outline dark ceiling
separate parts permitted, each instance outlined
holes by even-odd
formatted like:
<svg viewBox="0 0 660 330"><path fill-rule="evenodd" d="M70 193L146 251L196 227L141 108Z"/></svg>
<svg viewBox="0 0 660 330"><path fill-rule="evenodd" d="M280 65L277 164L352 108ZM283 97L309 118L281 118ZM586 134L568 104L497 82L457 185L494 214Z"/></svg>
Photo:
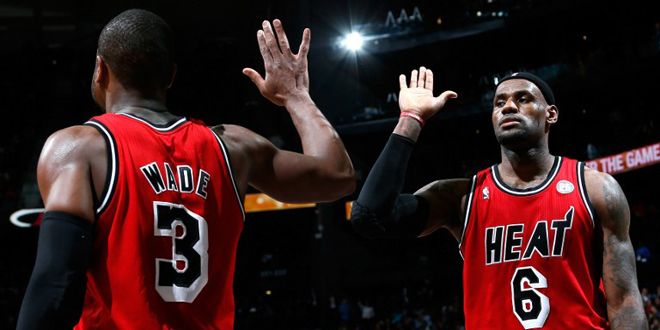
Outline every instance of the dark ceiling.
<svg viewBox="0 0 660 330"><path fill-rule="evenodd" d="M605 106L603 91L615 88L628 92L635 90L650 94L658 91L658 45L660 22L657 1L604 2L600 1L484 0L480 1L308 1L248 0L231 2L217 1L35 1L4 1L0 6L0 96L4 101L3 112L17 117L20 124L11 127L30 126L35 132L25 133L39 141L56 129L81 122L99 112L88 95L97 35L108 20L125 9L138 7L154 11L171 24L177 37L178 78L170 94L170 107L175 112L204 119L209 123L228 122L245 125L269 137L283 135L284 145L295 145L295 135L285 113L268 104L241 73L242 67L253 66L261 70L261 61L256 44L255 33L263 19L282 18L293 44L298 43L302 27L312 28L312 50L310 56L312 95L322 109L343 135L368 134L388 131L396 114L397 75L423 64L435 70L439 89L452 88L461 97L437 119L462 118L483 120L488 113L494 79L515 70L530 70L547 79L555 89L560 108L576 115L586 113L628 111L619 106ZM361 30L379 41L367 45L364 51L354 54L336 46L337 38L349 30ZM633 109L652 103L650 99L640 97ZM486 122L470 132L489 130ZM570 130L585 123L579 120L565 128ZM8 136L16 132L11 129L2 133Z"/></svg>

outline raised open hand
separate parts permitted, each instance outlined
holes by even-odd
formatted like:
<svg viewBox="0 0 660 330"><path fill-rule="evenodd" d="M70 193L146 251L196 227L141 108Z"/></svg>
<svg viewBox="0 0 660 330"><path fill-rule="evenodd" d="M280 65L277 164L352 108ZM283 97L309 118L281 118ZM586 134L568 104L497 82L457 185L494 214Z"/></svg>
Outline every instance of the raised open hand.
<svg viewBox="0 0 660 330"><path fill-rule="evenodd" d="M308 28L304 29L301 43L297 55L291 51L287 37L280 20L274 19L273 24L276 34L272 30L270 22L266 21L262 23L263 30L257 31L257 38L261 54L264 60L265 74L265 79L255 70L251 68L244 68L243 73L251 79L263 96L275 104L283 107L290 99L298 97L309 97L309 81L307 56L311 37L311 32Z"/></svg>
<svg viewBox="0 0 660 330"><path fill-rule="evenodd" d="M436 97L433 96L433 75L432 71L422 66L418 71L414 69L411 73L410 86L407 86L406 77L403 73L399 77L400 86L399 101L399 107L402 112L411 112L419 116L425 120L432 116L444 106L448 99L456 98L457 94L452 91L446 91Z"/></svg>

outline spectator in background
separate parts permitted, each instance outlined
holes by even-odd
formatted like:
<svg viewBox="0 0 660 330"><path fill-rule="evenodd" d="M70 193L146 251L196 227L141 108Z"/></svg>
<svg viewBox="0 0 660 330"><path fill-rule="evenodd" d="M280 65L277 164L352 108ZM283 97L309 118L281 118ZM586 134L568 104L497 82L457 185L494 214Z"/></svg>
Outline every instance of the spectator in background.
<svg viewBox="0 0 660 330"><path fill-rule="evenodd" d="M364 300L364 302L360 301L358 303L361 313L361 320L360 329L372 329L374 324L375 315L375 311L374 307L370 304L369 300Z"/></svg>
<svg viewBox="0 0 660 330"><path fill-rule="evenodd" d="M350 304L347 298L342 298L341 302L339 305L338 310L339 314L340 324L342 328L350 327L351 315L351 311Z"/></svg>

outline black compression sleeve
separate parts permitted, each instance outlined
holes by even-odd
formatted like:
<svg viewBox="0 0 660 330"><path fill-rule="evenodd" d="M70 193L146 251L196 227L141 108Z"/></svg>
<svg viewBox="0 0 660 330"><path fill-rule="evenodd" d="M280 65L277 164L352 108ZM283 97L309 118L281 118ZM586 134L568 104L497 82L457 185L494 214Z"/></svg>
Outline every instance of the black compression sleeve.
<svg viewBox="0 0 660 330"><path fill-rule="evenodd" d="M43 219L40 229L36 260L32 275L23 300L19 316L17 329L70 329L78 322L82 309L86 285L86 270L88 266L93 246L92 225L89 221L63 212L46 212Z"/></svg>
<svg viewBox="0 0 660 330"><path fill-rule="evenodd" d="M365 237L384 237L388 238L405 237L417 237L424 228L428 215L428 203L423 197L407 194L401 194L404 182L408 162L414 148L414 142L407 138L396 134L392 134L368 176L357 200L353 204L351 219L354 229Z"/></svg>

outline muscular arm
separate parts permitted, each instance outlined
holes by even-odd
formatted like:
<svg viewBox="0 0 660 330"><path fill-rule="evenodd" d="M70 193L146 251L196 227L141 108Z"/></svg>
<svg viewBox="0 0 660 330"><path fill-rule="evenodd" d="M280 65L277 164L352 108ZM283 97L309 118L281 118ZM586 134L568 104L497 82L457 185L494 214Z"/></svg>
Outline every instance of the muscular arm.
<svg viewBox="0 0 660 330"><path fill-rule="evenodd" d="M588 193L600 221L603 232L603 279L607 303L608 317L612 329L646 329L648 325L643 310L642 300L638 290L634 252L629 236L630 214L627 201L623 192L618 184L610 175L588 169L584 172Z"/></svg>
<svg viewBox="0 0 660 330"><path fill-rule="evenodd" d="M310 36L310 29L305 29L298 54L292 53L280 20L274 20L273 24L277 35L277 39L269 22L264 21L262 25L263 30L258 31L257 38L266 73L264 78L252 68L242 70L254 83L263 96L275 104L286 108L301 139L303 150L302 154L278 149L267 140L251 131L227 125L223 134L230 142L230 152L240 154L249 164L249 169L244 176L244 181L278 200L286 202L313 202L334 200L353 191L355 183L353 167L342 142L335 130L316 106L309 95L309 84L307 54L309 50Z"/></svg>
<svg viewBox="0 0 660 330"><path fill-rule="evenodd" d="M38 182L46 210L40 230L36 261L22 305L18 321L18 329L71 328L76 324L81 313L85 290L85 273L91 254L93 240L92 233L92 223L94 219L93 194L94 185L92 176L105 177L101 172L107 169L92 169L92 165L98 162L105 165L105 146L102 138L93 128L78 126L59 131L50 137L44 147L38 163ZM98 186L103 187L101 181Z"/></svg>
<svg viewBox="0 0 660 330"><path fill-rule="evenodd" d="M308 96L287 100L286 108L289 113L301 139L303 154L273 148L271 143L261 145L261 150L254 150L255 158L262 157L259 161L259 166L252 175L252 184L260 190L282 201L300 202L311 201L331 201L353 192L355 185L355 179L352 164L341 140L335 130Z"/></svg>
<svg viewBox="0 0 660 330"><path fill-rule="evenodd" d="M400 88L399 104L402 112L410 112L422 120L407 116L401 117L392 135L368 176L357 200L354 204L351 217L353 226L356 231L367 237L406 237L427 235L441 227L447 227L455 237L459 237L461 228L461 202L468 191L466 179L439 180L424 187L414 195L401 194L408 161L414 145L422 129L422 122L430 117L442 107L448 98L455 97L454 92L446 92L438 97L432 96L433 82L432 72L422 67L418 76L417 70L412 71L410 88L406 85L405 76L400 76Z"/></svg>
<svg viewBox="0 0 660 330"><path fill-rule="evenodd" d="M227 144L231 157L232 167L236 169L241 193L244 194L248 184L276 199L283 202L314 202L334 200L352 192L355 182L352 166L342 145L338 138L336 142L339 145L330 148L341 148L341 151L335 150L304 150L303 154L279 149L265 138L245 128L234 125L223 125L212 128ZM326 159L334 154L338 159Z"/></svg>
<svg viewBox="0 0 660 330"><path fill-rule="evenodd" d="M393 134L369 174L357 200L354 204L351 216L351 221L355 230L366 237L401 238L423 236L427 235L442 227L447 228L458 240L462 227L461 217L462 211L461 206L468 189L468 179L455 179L439 180L429 184L419 190L413 195L401 193L403 188L407 165L412 148L412 141L406 140L399 135ZM408 124L399 122L401 126Z"/></svg>
<svg viewBox="0 0 660 330"><path fill-rule="evenodd" d="M438 229L443 227L448 229L457 240L460 240L461 234L464 229L462 218L465 212L464 208L469 188L469 179L447 179L433 182L422 188L414 194L422 196L428 200L430 205L429 217L421 236L427 235Z"/></svg>
<svg viewBox="0 0 660 330"><path fill-rule="evenodd" d="M105 175L105 168L98 168L106 165L105 143L99 133L94 128L86 126L75 126L54 133L46 142L41 153L37 170L37 176L39 188L46 211L59 211L68 213L93 222L94 218L94 197L93 189L103 187Z"/></svg>

